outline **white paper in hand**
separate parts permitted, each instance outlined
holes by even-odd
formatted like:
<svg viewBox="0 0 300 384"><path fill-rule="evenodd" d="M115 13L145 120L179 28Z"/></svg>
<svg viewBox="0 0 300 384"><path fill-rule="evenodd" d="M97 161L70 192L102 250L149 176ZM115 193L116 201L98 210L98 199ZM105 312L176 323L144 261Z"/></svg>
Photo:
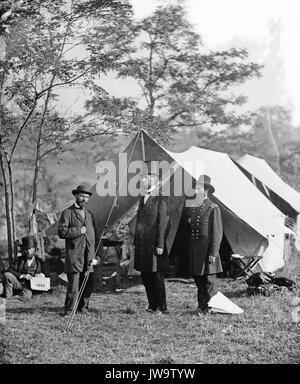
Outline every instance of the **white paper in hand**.
<svg viewBox="0 0 300 384"><path fill-rule="evenodd" d="M42 277L32 277L30 280L30 286L32 290L41 291L48 291L50 288L50 278Z"/></svg>

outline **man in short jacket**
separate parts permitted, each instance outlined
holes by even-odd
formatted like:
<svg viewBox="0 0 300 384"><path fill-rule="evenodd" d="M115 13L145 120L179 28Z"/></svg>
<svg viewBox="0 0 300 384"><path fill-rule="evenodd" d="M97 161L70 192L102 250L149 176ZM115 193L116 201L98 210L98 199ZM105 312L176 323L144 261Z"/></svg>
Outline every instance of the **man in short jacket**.
<svg viewBox="0 0 300 384"><path fill-rule="evenodd" d="M189 225L190 236L189 253L189 262L190 272L194 277L195 283L198 289L198 308L201 314L209 312L208 303L211 298L217 293L218 290L216 274L223 271L219 251L223 234L221 214L219 206L211 201L209 197L215 190L211 183L211 178L204 174L199 180L196 186L196 196L193 206L185 208L184 214Z"/></svg>
<svg viewBox="0 0 300 384"><path fill-rule="evenodd" d="M75 203L62 212L59 222L58 231L59 238L65 239L66 256L65 259L65 269L68 279L68 285L64 309L66 315L70 315L75 306L80 288L86 274L89 276L77 307L78 311L83 312L88 312L89 299L93 291L94 282L93 271L93 266L98 264L98 260L95 256L95 250L100 256L100 247L99 242L100 238L93 214L85 207L92 194L89 187L85 185L80 185L71 192L75 197Z"/></svg>
<svg viewBox="0 0 300 384"><path fill-rule="evenodd" d="M38 256L36 249L37 244L35 236L28 236L22 238L22 243L21 247L22 251L22 256L16 258L5 273L4 286L4 290L6 298L10 298L17 293L19 294L18 299L30 299L32 296L32 291L30 285L30 279L33 277L45 277L45 272L44 263Z"/></svg>

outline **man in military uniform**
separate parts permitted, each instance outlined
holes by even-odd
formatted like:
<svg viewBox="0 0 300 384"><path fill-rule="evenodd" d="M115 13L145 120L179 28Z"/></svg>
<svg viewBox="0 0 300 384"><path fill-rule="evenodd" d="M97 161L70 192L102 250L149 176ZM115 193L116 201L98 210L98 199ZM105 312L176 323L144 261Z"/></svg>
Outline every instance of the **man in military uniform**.
<svg viewBox="0 0 300 384"><path fill-rule="evenodd" d="M17 257L14 261L9 267L7 271L4 275L4 290L6 298L10 298L15 294L19 294L18 297L20 300L29 299L32 297L32 291L30 285L30 279L33 277L45 277L44 263L38 256L36 248L37 244L35 236L27 236L22 238L21 251L22 249L22 257Z"/></svg>
<svg viewBox="0 0 300 384"><path fill-rule="evenodd" d="M146 292L149 304L147 311L152 313L158 310L161 313L168 313L167 308L165 286L164 278L165 273L169 266L169 260L166 245L166 240L169 222L167 211L167 200L162 196L149 196L154 189L159 177L158 174L151 172L149 168L150 164L146 162L147 170L141 178L146 193L140 197L139 206L136 219L136 224L134 241L135 249L135 255L134 268L141 272L141 276Z"/></svg>
<svg viewBox="0 0 300 384"><path fill-rule="evenodd" d="M219 251L223 233L221 215L219 206L211 201L209 197L215 190L211 183L210 177L206 175L202 175L199 179L196 185L196 193L194 201L191 207L186 207L184 211L185 217L188 223L190 235L189 254L189 265L191 274L194 276L195 283L198 289L198 308L200 313L205 313L209 312L208 303L211 297L216 294L218 289L217 284L217 279L216 274L222 272L222 266Z"/></svg>
<svg viewBox="0 0 300 384"><path fill-rule="evenodd" d="M77 300L79 290L86 274L90 275L89 276L78 304L78 310L83 313L88 311L88 306L90 297L93 291L94 282L93 271L93 266L98 264L98 259L94 257L96 248L98 247L98 254L100 257L100 247L98 243L100 239L93 214L85 208L91 194L89 186L84 185L79 185L72 193L75 197L75 203L71 206L62 212L59 223L58 230L58 234L60 238L65 239L66 248L65 269L68 279L68 285L65 303L65 315L71 314Z"/></svg>

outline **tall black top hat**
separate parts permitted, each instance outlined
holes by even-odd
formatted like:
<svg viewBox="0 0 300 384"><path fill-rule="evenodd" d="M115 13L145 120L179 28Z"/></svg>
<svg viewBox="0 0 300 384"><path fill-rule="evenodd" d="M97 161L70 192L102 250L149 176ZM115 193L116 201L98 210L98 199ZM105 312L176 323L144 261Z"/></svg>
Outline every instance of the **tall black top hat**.
<svg viewBox="0 0 300 384"><path fill-rule="evenodd" d="M23 250L24 249L36 248L37 244L37 241L35 237L30 235L22 238L22 242L21 246Z"/></svg>
<svg viewBox="0 0 300 384"><path fill-rule="evenodd" d="M78 193L84 193L90 195L92 195L92 192L90 192L90 188L89 186L85 184L82 184L77 187L77 188L72 191L73 196L74 195Z"/></svg>
<svg viewBox="0 0 300 384"><path fill-rule="evenodd" d="M143 162L144 166L141 175L148 175L159 176L159 172L157 168L158 168L157 166L158 162L153 160L144 160Z"/></svg>

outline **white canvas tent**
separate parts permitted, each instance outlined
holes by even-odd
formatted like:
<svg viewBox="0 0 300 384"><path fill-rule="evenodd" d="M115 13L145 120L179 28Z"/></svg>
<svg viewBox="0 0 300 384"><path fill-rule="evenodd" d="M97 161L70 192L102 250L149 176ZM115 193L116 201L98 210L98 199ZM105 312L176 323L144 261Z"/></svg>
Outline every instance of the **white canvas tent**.
<svg viewBox="0 0 300 384"><path fill-rule="evenodd" d="M181 153L175 153L168 151L168 153L196 179L201 175L197 173L196 167L192 167L193 161L198 160L203 161L204 167L204 173L209 175L215 188L214 195L221 207L224 232L234 253L245 255L264 255L260 265L263 270L272 272L284 266L284 234L292 232L284 225L285 219L285 215L280 211L262 194L257 189L237 167L227 154L203 149L196 147L192 147L188 150Z"/></svg>
<svg viewBox="0 0 300 384"><path fill-rule="evenodd" d="M285 216L262 194L256 188L233 162L227 154L193 147L183 153L176 153L168 151L159 145L145 132L141 130L123 152L129 154L131 161L147 159L161 161L176 162L185 173L189 173L196 181L202 173L208 174L211 178L216 190L213 199L220 205L222 216L224 232L233 253L244 255L262 255L263 258L260 263L262 270L273 272L284 266L284 236L291 231L284 226ZM113 196L98 196L96 185L92 189L93 194L90 199L88 207L94 214L100 233L106 227L112 226L136 204L138 197L128 196L119 196L116 204ZM167 239L167 245L169 252L176 242L174 240L178 234L181 214L183 206L182 200L170 196L169 203L169 213L171 217L172 227ZM57 224L47 229L46 234L57 234ZM126 178L128 183L134 175L127 170ZM202 167L194 166L200 162L202 163ZM118 172L118 163L116 167Z"/></svg>
<svg viewBox="0 0 300 384"><path fill-rule="evenodd" d="M297 236L298 244L300 240L300 193L298 192L280 178L272 168L267 163L264 159L258 158L248 154L246 154L237 161L238 165L251 176L251 180L258 188L261 186L266 195L273 203L273 204L285 214L291 217L296 223L294 227Z"/></svg>

